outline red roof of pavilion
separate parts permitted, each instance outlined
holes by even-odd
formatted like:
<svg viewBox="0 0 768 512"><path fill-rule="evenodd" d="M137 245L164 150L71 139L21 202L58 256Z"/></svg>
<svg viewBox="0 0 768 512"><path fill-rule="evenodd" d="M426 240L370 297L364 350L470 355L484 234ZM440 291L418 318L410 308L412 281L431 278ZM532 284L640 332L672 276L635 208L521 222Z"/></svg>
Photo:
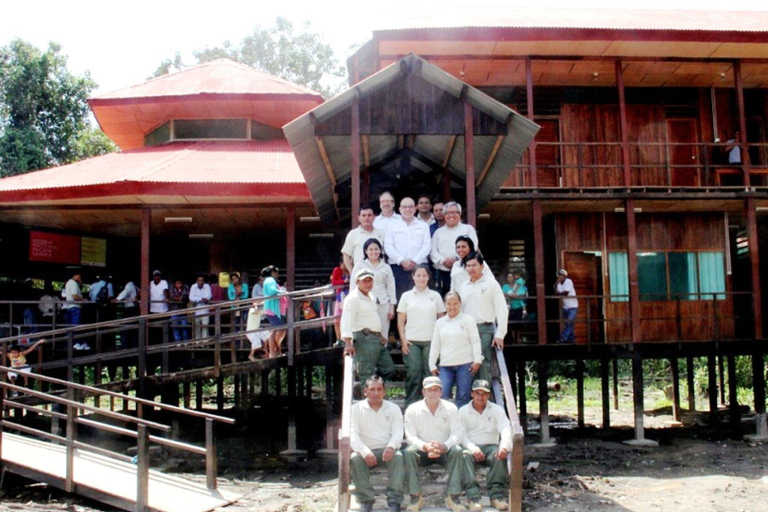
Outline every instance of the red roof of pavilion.
<svg viewBox="0 0 768 512"><path fill-rule="evenodd" d="M88 102L103 131L119 146L124 150L143 147L145 135L171 119L231 119L238 118L251 119L275 128L279 128L323 102L323 98L319 93L228 59L220 59L151 79L141 84L91 98Z"/></svg>
<svg viewBox="0 0 768 512"><path fill-rule="evenodd" d="M121 196L152 196L155 201L162 196L212 197L247 198L251 202L259 202L271 197L289 201L298 199L308 203L309 195L304 179L288 142L284 140L259 141L198 142L180 142L105 155L62 166L29 173L0 180L0 203L47 203L66 200L72 204L93 203L93 199ZM126 203L148 202L138 197L130 197L119 201Z"/></svg>

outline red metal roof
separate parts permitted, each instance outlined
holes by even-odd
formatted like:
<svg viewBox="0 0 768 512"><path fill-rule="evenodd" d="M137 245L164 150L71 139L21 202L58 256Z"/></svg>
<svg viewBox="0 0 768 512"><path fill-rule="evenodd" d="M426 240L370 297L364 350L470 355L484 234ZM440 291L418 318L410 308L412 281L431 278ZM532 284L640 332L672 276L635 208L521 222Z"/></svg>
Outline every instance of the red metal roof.
<svg viewBox="0 0 768 512"><path fill-rule="evenodd" d="M118 195L138 195L145 194L218 196L222 195L253 196L256 202L259 196L287 196L304 199L310 197L303 177L287 140L268 141L216 142L212 141L175 143L109 154L58 167L0 179L0 202L23 202L33 200L53 200L67 197L78 198Z"/></svg>
<svg viewBox="0 0 768 512"><path fill-rule="evenodd" d="M768 32L768 12L683 10L667 10L572 8L568 9L554 8L480 8L469 6L465 8L446 9L442 12L431 12L427 15L409 17L398 20L395 27L373 31L382 35L399 30L434 28L467 28L471 27L502 28L554 28L632 30L747 32Z"/></svg>
<svg viewBox="0 0 768 512"><path fill-rule="evenodd" d="M151 79L143 83L94 97L91 100L108 100L134 98L143 98L208 94L263 95L305 95L317 97L322 102L320 93L228 59L219 59Z"/></svg>

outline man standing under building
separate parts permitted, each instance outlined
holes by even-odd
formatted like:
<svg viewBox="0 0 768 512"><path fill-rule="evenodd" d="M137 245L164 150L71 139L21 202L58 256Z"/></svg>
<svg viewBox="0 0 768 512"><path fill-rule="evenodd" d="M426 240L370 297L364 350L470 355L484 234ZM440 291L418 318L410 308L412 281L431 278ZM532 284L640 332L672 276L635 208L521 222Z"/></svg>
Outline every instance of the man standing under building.
<svg viewBox="0 0 768 512"><path fill-rule="evenodd" d="M209 334L208 330L210 310L203 308L211 301L212 295L210 285L205 282L206 275L201 274L197 277L195 285L194 283L189 291L189 301L193 304L196 309L194 318L195 334L195 338L207 338Z"/></svg>
<svg viewBox="0 0 768 512"><path fill-rule="evenodd" d="M568 272L564 269L560 269L557 274L557 280L555 284L555 294L563 297L561 300L563 327L559 340L560 343L574 343L575 339L574 332L574 321L578 312L578 301L572 280L568 278Z"/></svg>
<svg viewBox="0 0 768 512"><path fill-rule="evenodd" d="M386 191L379 196L379 205L382 212L374 219L373 227L377 229L384 234L385 237L392 224L401 218L400 215L395 212L395 198L390 192Z"/></svg>
<svg viewBox="0 0 768 512"><path fill-rule="evenodd" d="M374 283L374 273L368 269L360 269L355 276L356 287L344 300L340 325L341 337L345 344L344 355L355 355L355 364L359 381L364 382L376 373L385 380L389 379L393 373L395 368L394 363L386 347L387 341L381 334L382 326L378 312L377 301L372 291Z"/></svg>
<svg viewBox="0 0 768 512"><path fill-rule="evenodd" d="M466 510L459 502L459 496L462 492L462 482L468 481L465 471L460 444L465 434L455 404L441 398L442 392L442 383L438 377L432 376L424 379L422 392L424 399L409 406L406 410L404 419L406 439L408 446L403 453L406 477L406 489L410 496L409 512L418 512L424 505L421 483L418 472L418 466L437 463L445 465L448 476L447 495L445 501L446 507L455 512Z"/></svg>
<svg viewBox="0 0 768 512"><path fill-rule="evenodd" d="M484 508L480 504L481 495L480 488L475 477L475 464L484 464L490 468L486 478L488 492L492 506L498 510L508 510L509 506L506 499L509 489L509 483L507 469L507 455L511 448L511 425L502 407L489 401L491 390L489 382L485 380L476 380L472 386L472 401L461 408L458 413L466 434L461 445L465 448L463 455L470 481L466 489L470 511L480 511Z"/></svg>
<svg viewBox="0 0 768 512"><path fill-rule="evenodd" d="M360 263L364 258L363 246L368 239L374 238L378 240L383 247L384 241L384 233L373 226L374 220L374 212L371 206L360 206L358 217L359 226L348 233L343 246L341 250L345 267L351 275L355 264Z"/></svg>
<svg viewBox="0 0 768 512"><path fill-rule="evenodd" d="M162 278L162 274L160 270L155 270L152 274L152 280L150 284L150 293L149 298L150 302L149 309L150 313L164 313L168 311L169 291L168 283Z"/></svg>
<svg viewBox="0 0 768 512"><path fill-rule="evenodd" d="M485 262L480 252L474 252L467 255L465 269L469 275L469 280L463 283L458 290L461 299L463 312L468 314L476 321L481 340L481 349L484 360L476 378L491 381L492 377L491 368L492 347L503 348L503 341L507 332L509 311L502 289L492 274L484 273Z"/></svg>
<svg viewBox="0 0 768 512"><path fill-rule="evenodd" d="M479 250L477 234L473 226L461 222L462 207L452 200L445 204L443 212L445 219L445 225L436 230L432 238L430 258L435 268L439 291L444 296L451 288L451 270L453 266L459 260L456 250L456 241L459 236L468 236L474 243L475 250Z"/></svg>
<svg viewBox="0 0 768 512"><path fill-rule="evenodd" d="M445 226L444 209L444 203L438 200L433 206L433 214L436 222L434 224L430 224L430 233L433 237L435 232L438 228Z"/></svg>
<svg viewBox="0 0 768 512"><path fill-rule="evenodd" d="M426 264L431 246L431 240L428 225L415 217L415 204L412 198L406 197L401 200L400 207L401 219L392 223L389 230L385 232L385 243L384 250L387 256L395 278L397 301L407 291L413 287L412 273L418 264Z"/></svg>
<svg viewBox="0 0 768 512"><path fill-rule="evenodd" d="M350 475L355 487L355 493L361 512L371 512L375 499L374 489L370 482L370 469L382 464L387 468L388 474L386 493L388 507L390 512L400 512L403 499L404 473L403 459L400 450L404 432L402 412L398 406L385 399L385 390L383 378L374 375L366 380L364 391L365 399L353 405L351 411L351 437L350 442L353 453L350 462Z"/></svg>

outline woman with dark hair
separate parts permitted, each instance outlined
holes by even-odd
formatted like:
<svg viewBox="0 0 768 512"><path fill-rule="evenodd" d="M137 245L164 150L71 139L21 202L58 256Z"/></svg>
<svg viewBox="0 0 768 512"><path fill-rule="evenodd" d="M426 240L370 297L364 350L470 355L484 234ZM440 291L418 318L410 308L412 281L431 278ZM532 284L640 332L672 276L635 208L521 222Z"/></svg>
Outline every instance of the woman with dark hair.
<svg viewBox="0 0 768 512"><path fill-rule="evenodd" d="M430 347L436 321L445 314L445 307L442 299L437 292L427 288L431 277L427 265L418 265L413 273L414 288L403 294L398 305L398 331L400 336L403 356L406 366L406 406L416 402L421 398L422 379L430 375L429 363Z"/></svg>
<svg viewBox="0 0 768 512"><path fill-rule="evenodd" d="M378 301L378 313L381 321L382 329L381 334L387 340L389 336L389 325L395 314L396 292L394 277L390 266L385 262L380 241L375 238L370 238L363 244L364 259L356 263L352 272L352 276L356 276L358 271L365 269L371 270L374 276L374 286L372 292ZM356 284L352 278L350 282L350 292L356 288Z"/></svg>
<svg viewBox="0 0 768 512"><path fill-rule="evenodd" d="M448 292L445 297L445 307L447 314L436 321L429 358L429 367L432 374L437 375L442 383L442 399L450 399L452 392L453 385L456 384L455 404L459 408L468 403L470 399L472 381L480 369L483 361L480 336L476 322L470 315L462 312L461 298L457 292Z"/></svg>
<svg viewBox="0 0 768 512"><path fill-rule="evenodd" d="M469 236L463 235L456 238L456 250L459 260L451 269L451 282L450 291L459 291L460 285L469 280L469 275L465 269L467 257L471 254L476 252L474 241ZM491 270L485 264L483 272L493 277Z"/></svg>
<svg viewBox="0 0 768 512"><path fill-rule="evenodd" d="M279 268L273 265L270 265L261 270L261 274L263 278L263 293L265 297L273 297L283 292L277 281L279 274ZM281 312L280 303L280 298L271 298L264 301L264 315L267 319L270 325L274 327L285 325L286 321ZM281 344L286 334L286 330L282 329L280 330L273 330L267 340L267 356L271 358L281 355Z"/></svg>
<svg viewBox="0 0 768 512"><path fill-rule="evenodd" d="M242 283L240 275L238 272L232 272L229 274L230 278L230 283L227 290L227 296L229 301L242 300L249 298L248 287L247 283ZM233 330L236 332L241 331L243 326L245 326L247 322L247 310L242 307L238 308L233 307L232 318Z"/></svg>

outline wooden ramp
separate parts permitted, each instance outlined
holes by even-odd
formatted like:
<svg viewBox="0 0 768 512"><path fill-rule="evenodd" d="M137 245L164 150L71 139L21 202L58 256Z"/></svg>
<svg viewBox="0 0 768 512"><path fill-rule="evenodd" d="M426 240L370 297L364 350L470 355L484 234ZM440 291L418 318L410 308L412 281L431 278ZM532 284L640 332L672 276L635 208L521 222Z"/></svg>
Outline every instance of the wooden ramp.
<svg viewBox="0 0 768 512"><path fill-rule="evenodd" d="M74 471L75 493L127 510L136 510L137 473L135 465L81 450L76 450L74 457ZM2 438L2 450L0 454L4 469L20 475L64 490L66 480L66 447L4 432ZM207 489L205 483L199 483L150 470L149 475L149 510L161 512L204 512L234 502L238 497L221 491Z"/></svg>

